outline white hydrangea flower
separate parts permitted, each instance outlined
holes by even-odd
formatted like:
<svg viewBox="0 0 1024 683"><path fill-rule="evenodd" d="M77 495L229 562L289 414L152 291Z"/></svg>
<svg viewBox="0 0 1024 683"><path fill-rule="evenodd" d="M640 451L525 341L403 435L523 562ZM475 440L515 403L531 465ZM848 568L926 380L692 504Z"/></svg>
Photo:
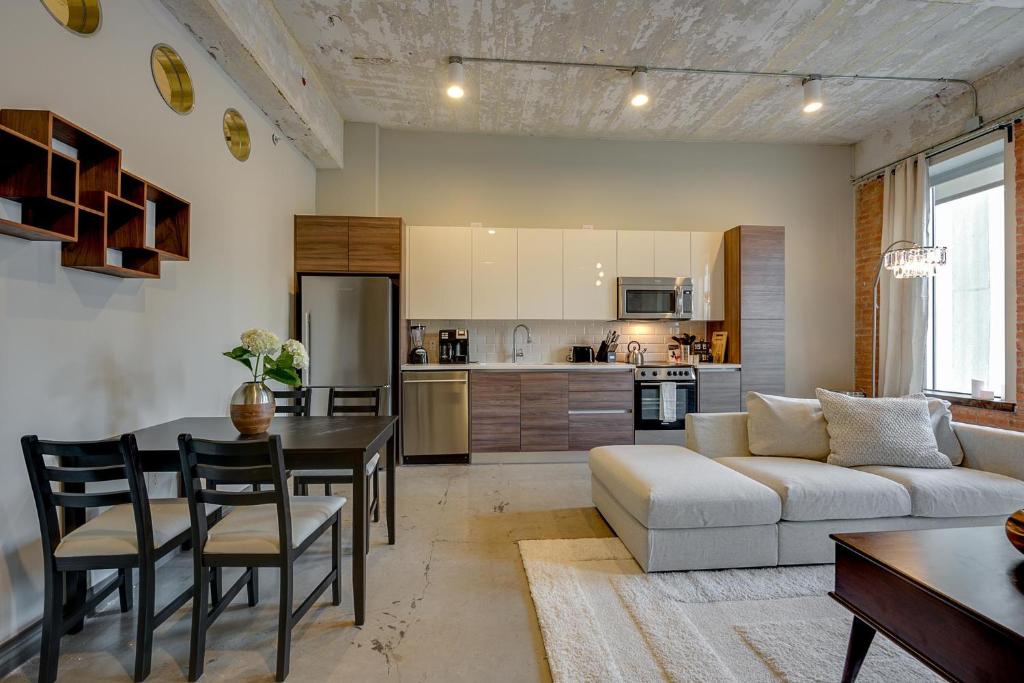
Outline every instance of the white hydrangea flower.
<svg viewBox="0 0 1024 683"><path fill-rule="evenodd" d="M271 354L282 346L279 337L272 332L264 329L253 328L245 331L241 335L241 345L252 354Z"/></svg>
<svg viewBox="0 0 1024 683"><path fill-rule="evenodd" d="M300 341L293 339L288 339L282 346L283 350L289 353L293 356L293 366L297 369L304 369L308 367L309 359L307 351L305 347Z"/></svg>

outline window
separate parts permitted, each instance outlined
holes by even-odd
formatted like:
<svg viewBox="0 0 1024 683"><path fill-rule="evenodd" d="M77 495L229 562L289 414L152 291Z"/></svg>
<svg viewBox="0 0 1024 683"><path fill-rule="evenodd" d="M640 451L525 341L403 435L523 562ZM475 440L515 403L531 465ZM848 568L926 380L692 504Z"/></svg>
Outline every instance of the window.
<svg viewBox="0 0 1024 683"><path fill-rule="evenodd" d="M965 150L932 158L929 168L930 204L930 243L948 247L948 264L931 280L928 363L925 387L934 391L972 394L972 381L978 380L999 399L1012 393L1015 361L1014 325L1006 319L1012 314L1015 292L1015 267L1007 265L1007 255L1014 255L1012 223L1007 222L1004 151L1005 143L1001 132Z"/></svg>

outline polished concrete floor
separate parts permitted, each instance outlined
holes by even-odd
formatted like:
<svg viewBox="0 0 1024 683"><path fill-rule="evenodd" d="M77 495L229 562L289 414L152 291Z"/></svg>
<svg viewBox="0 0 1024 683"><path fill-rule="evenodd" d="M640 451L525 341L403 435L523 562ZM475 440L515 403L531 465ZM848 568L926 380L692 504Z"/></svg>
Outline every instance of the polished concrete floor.
<svg viewBox="0 0 1024 683"><path fill-rule="evenodd" d="M523 539L611 536L611 532L591 504L589 472L585 464L492 465L403 467L398 472L398 545L387 546L384 519L372 529L366 625L357 628L353 622L349 557L345 556L343 606L331 607L329 590L294 631L289 681L374 680L435 681L549 681L550 676L528 586L515 541ZM276 571L261 570L261 602L255 609L246 607L243 593L210 630L204 681L273 681L276 639L277 599ZM63 638L59 675L61 681L130 681L134 658L134 616L117 612L116 600L87 622L83 633ZM156 633L151 681L183 681L188 671L189 607L176 612ZM329 538L325 538L298 561L296 605L328 570ZM160 571L163 600L191 581L190 556L182 553ZM11 675L11 680L36 680L37 658Z"/></svg>

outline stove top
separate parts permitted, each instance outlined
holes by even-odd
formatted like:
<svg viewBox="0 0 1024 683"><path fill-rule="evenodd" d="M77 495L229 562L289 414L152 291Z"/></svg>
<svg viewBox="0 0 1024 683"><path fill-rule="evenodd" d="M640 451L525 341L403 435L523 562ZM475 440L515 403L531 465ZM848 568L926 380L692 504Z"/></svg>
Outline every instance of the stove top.
<svg viewBox="0 0 1024 683"><path fill-rule="evenodd" d="M636 366L638 368L648 369L653 368L692 368L693 364L684 364L668 362L651 362Z"/></svg>

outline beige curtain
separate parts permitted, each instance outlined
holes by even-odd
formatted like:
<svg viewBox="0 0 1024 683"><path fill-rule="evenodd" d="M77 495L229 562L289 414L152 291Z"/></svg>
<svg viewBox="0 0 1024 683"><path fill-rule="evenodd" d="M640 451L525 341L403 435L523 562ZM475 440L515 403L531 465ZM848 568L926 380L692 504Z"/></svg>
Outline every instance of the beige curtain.
<svg viewBox="0 0 1024 683"><path fill-rule="evenodd" d="M878 352L879 396L900 396L921 391L925 377L927 346L928 278L918 278L897 280L889 273L883 270L880 283L879 346ZM928 218L927 160L923 153L914 158L898 164L893 172L887 172L884 181L884 204L881 249L885 249L897 240L907 240L924 245Z"/></svg>

